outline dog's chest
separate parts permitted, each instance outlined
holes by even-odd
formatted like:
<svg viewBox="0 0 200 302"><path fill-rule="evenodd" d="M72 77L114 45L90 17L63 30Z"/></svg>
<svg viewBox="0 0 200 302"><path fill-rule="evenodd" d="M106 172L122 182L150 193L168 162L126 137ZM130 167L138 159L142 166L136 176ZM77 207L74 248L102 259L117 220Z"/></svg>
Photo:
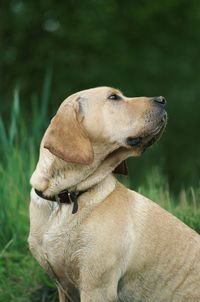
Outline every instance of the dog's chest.
<svg viewBox="0 0 200 302"><path fill-rule="evenodd" d="M51 273L58 277L63 282L77 283L79 279L79 263L78 252L76 252L80 250L80 241L78 237L78 232L73 231L69 232L64 228L62 231L59 227L56 231L55 226L51 232L51 228L44 234L43 239L43 247L44 255L46 259L47 263L50 267Z"/></svg>
<svg viewBox="0 0 200 302"><path fill-rule="evenodd" d="M80 227L80 223L78 219L75 219L70 222L67 218L56 217L49 220L46 226L42 231L40 228L40 233L36 234L33 232L30 234L29 241L31 249L35 257L48 273L52 277L56 279L64 286L72 284L78 288L79 278L79 256L81 248ZM62 213L58 214L62 216Z"/></svg>

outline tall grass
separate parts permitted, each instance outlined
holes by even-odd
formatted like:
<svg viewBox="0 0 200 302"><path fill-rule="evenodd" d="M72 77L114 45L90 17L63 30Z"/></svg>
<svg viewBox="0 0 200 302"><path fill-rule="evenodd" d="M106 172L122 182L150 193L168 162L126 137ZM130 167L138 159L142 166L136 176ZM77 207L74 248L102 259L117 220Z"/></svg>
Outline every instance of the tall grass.
<svg viewBox="0 0 200 302"><path fill-rule="evenodd" d="M1 156L0 167L0 260L0 301L26 302L31 301L56 301L56 295L53 285L31 255L28 249L27 241L29 226L28 214L30 186L29 181L30 176L35 167L38 154L38 149L40 140L48 120L48 111L50 90L52 73L51 67L46 74L41 98L40 100L35 96L30 97L30 107L28 117L23 113L20 104L20 93L18 88L15 89L13 96L13 103L10 109L10 119L7 121L0 116L0 152Z"/></svg>
<svg viewBox="0 0 200 302"><path fill-rule="evenodd" d="M31 99L30 104L30 110L28 118L24 119L24 114L20 106L20 93L18 88L14 91L13 100L13 104L11 109L10 120L6 122L0 115L0 152L1 156L0 171L0 274L0 301L18 302L39 301L56 301L57 298L53 284L48 278L33 258L28 250L27 241L29 226L28 213L30 184L29 179L37 161L39 142L43 132L48 122L48 112L50 88L51 84L52 71L50 68L46 75L42 94L40 102L34 95ZM200 209L199 205L200 189L190 188L187 192L183 189L178 196L173 196L170 192L167 183L167 179L159 169L155 168L154 170L149 172L141 187L137 188L139 192L156 201L177 216L186 223L195 229L200 233ZM130 180L128 180L130 188L132 185Z"/></svg>
<svg viewBox="0 0 200 302"><path fill-rule="evenodd" d="M13 104L10 112L10 120L5 122L0 115L0 152L1 156L0 171L1 182L0 183L1 200L0 223L1 228L0 239L0 244L7 244L10 239L19 246L21 246L22 235L27 228L27 207L29 199L29 178L35 166L39 143L43 131L48 119L48 107L52 73L52 68L49 68L46 74L41 98L40 102L35 96L31 97L29 116L25 118L20 106L20 97L18 88L15 89L13 97Z"/></svg>

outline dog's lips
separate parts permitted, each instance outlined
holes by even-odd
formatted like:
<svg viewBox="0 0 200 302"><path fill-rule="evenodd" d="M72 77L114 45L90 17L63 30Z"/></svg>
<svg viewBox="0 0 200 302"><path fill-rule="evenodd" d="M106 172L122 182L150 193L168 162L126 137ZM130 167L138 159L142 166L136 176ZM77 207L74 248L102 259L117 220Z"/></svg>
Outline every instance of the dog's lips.
<svg viewBox="0 0 200 302"><path fill-rule="evenodd" d="M162 135L166 125L166 122L162 122L151 134L143 138L142 148L142 152L143 152L149 147L152 145L161 138Z"/></svg>
<svg viewBox="0 0 200 302"><path fill-rule="evenodd" d="M166 118L164 119L162 119L158 126L152 131L149 133L142 136L136 137L128 137L126 140L126 144L131 147L133 148L135 148L133 147L142 149L142 151L144 151L158 140L162 135L166 125Z"/></svg>

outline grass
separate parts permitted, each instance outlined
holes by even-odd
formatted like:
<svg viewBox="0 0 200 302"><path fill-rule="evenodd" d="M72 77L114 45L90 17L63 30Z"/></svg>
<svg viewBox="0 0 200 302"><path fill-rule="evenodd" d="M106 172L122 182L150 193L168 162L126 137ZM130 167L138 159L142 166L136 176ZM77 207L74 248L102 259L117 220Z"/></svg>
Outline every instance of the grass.
<svg viewBox="0 0 200 302"><path fill-rule="evenodd" d="M32 301L36 302L57 301L57 296L53 282L49 280L46 275L33 258L28 250L27 239L29 228L28 212L30 187L28 181L37 161L39 141L48 121L48 103L51 80L51 70L49 70L45 79L44 87L40 103L42 107L39 109L37 100L33 96L29 119L31 122L30 126L24 119L24 115L20 107L20 98L18 88L14 93L10 121L6 122L0 116L0 150L2 160L0 164L0 254L0 301L19 302ZM156 201L183 221L200 233L200 203L199 205L200 190L192 188L181 191L179 196L172 196L168 187L166 178L157 167L154 170L149 172L142 186L138 188L139 192ZM131 183L128 183L129 187L133 187Z"/></svg>

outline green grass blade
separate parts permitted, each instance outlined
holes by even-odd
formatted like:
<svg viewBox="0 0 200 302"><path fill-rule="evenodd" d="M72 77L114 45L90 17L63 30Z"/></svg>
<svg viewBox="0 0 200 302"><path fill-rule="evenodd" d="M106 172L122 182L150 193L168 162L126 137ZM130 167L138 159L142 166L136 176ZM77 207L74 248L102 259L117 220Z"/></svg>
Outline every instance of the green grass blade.
<svg viewBox="0 0 200 302"><path fill-rule="evenodd" d="M14 92L14 96L13 105L11 113L11 123L9 131L9 144L12 146L14 139L17 133L17 123L19 115L20 110L19 103L19 90L17 87Z"/></svg>
<svg viewBox="0 0 200 302"><path fill-rule="evenodd" d="M42 93L42 97L41 104L42 104L41 109L41 115L40 115L44 122L47 119L48 107L50 95L51 84L52 82L53 69L53 65L51 64L50 64L47 69L46 72L44 82Z"/></svg>
<svg viewBox="0 0 200 302"><path fill-rule="evenodd" d="M3 157L5 157L8 151L9 142L8 137L6 131L5 125L1 116L0 117L0 147L2 154L3 152Z"/></svg>

